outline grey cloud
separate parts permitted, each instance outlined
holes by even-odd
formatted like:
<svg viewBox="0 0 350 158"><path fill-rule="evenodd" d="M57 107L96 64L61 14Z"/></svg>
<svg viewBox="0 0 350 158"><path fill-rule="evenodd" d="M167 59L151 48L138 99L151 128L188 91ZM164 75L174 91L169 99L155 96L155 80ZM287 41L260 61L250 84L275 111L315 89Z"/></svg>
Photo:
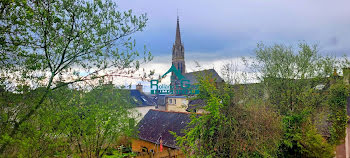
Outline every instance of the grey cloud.
<svg viewBox="0 0 350 158"><path fill-rule="evenodd" d="M261 41L270 44L277 43L294 44L302 40L311 43L319 43L321 49L321 53L326 54L330 53L340 56L350 52L350 8L350 1L344 0L337 1L315 0L306 1L304 0L286 1L274 0L265 1L257 0L237 0L233 1L223 0L219 1L205 0L190 1L186 0L171 1L153 0L121 0L117 1L121 9L132 9L137 13L147 13L149 17L149 22L145 31L137 34L136 38L140 44L145 43L154 55L171 55L171 49L175 36L176 10L179 10L181 32L187 55L192 52L199 52L207 54L214 52L217 54L217 58L221 58L227 54L231 56L242 56L251 55L257 43Z"/></svg>

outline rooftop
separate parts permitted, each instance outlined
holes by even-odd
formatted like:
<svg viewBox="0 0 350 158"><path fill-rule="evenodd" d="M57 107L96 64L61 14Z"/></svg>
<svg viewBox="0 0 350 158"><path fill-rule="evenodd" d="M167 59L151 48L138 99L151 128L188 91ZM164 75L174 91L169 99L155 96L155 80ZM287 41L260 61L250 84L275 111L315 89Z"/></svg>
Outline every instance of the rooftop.
<svg viewBox="0 0 350 158"><path fill-rule="evenodd" d="M222 82L224 81L218 74L214 69L208 69L206 70L198 71L187 73L184 74L184 76L187 80L191 80L190 81L189 85L190 84L198 83L197 78L198 76L211 75L213 79L215 79L216 82Z"/></svg>
<svg viewBox="0 0 350 158"><path fill-rule="evenodd" d="M137 106L139 107L146 106L155 106L156 104L156 102L151 98L144 93L139 91L140 90L131 89L133 90L128 90L130 91L130 95L132 103Z"/></svg>
<svg viewBox="0 0 350 158"><path fill-rule="evenodd" d="M190 121L190 114L192 113L184 112L175 112L163 111L151 109L138 124L138 128L139 132L138 137L143 140L151 142L157 144L159 144L160 137L163 141L163 145L172 148L178 148L177 144L176 146L175 138L169 131L175 132L177 135L182 136L184 135L181 131L186 128L188 124Z"/></svg>

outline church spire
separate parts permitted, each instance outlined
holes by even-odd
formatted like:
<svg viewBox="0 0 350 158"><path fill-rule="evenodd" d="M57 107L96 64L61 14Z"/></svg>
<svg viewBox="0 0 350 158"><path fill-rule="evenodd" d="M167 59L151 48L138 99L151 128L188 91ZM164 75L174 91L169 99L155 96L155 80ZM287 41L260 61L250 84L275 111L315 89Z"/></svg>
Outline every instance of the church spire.
<svg viewBox="0 0 350 158"><path fill-rule="evenodd" d="M172 53L172 64L183 76L186 72L186 68L185 63L184 57L185 58L184 52L184 48L183 44L181 40L180 28L179 23L179 16L177 16L177 20L176 33L175 43L173 44ZM172 84L176 84L174 83L179 80L178 76L175 75L177 74L172 73Z"/></svg>
<svg viewBox="0 0 350 158"><path fill-rule="evenodd" d="M175 44L181 44L181 38L180 31L179 20L179 16L177 16L177 20L176 35Z"/></svg>

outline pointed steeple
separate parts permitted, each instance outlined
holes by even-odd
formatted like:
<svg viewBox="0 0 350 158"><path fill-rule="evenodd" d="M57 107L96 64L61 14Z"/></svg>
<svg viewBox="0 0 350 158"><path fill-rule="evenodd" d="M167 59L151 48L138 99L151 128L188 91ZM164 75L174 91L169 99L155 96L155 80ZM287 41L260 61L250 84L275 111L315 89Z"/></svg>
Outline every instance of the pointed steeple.
<svg viewBox="0 0 350 158"><path fill-rule="evenodd" d="M181 44L181 38L180 31L179 20L179 16L177 16L177 20L176 35L175 44Z"/></svg>
<svg viewBox="0 0 350 158"><path fill-rule="evenodd" d="M181 40L180 28L179 23L179 16L177 16L177 20L176 33L175 43L173 44L172 53L172 64L183 76L186 72L186 68L185 63L184 57L185 58L184 52L184 48L183 44ZM173 85L178 81L181 80L181 77L172 72L172 74L171 81Z"/></svg>

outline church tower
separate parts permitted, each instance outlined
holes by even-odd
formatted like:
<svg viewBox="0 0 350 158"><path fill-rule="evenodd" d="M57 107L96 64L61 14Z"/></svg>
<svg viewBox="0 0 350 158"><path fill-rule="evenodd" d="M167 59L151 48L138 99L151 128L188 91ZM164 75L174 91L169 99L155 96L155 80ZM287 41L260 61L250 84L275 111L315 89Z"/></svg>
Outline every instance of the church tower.
<svg viewBox="0 0 350 158"><path fill-rule="evenodd" d="M177 70L183 75L185 74L186 70L184 56L184 47L182 42L181 41L180 29L179 22L179 17L177 17L177 23L176 32L175 43L173 44L172 53L172 65L174 65ZM177 78L173 72L171 77L172 81L170 82L174 82L173 78L174 79L178 79Z"/></svg>

